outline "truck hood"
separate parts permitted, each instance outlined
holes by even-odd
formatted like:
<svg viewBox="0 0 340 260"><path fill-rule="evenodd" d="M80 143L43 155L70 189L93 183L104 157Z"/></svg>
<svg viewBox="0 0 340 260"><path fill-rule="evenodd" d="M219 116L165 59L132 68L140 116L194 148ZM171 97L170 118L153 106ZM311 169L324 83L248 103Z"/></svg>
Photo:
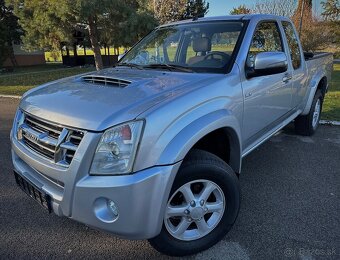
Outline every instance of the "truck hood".
<svg viewBox="0 0 340 260"><path fill-rule="evenodd" d="M206 74L158 71L154 70L140 70L133 68L122 68L103 69L102 71L89 73L48 83L27 92L23 97L20 104L20 108L28 113L49 121L61 124L66 126L94 131L102 131L114 125L134 119L139 115L162 101L175 98L192 89L198 87L216 80L218 74ZM95 82L89 81L84 81L84 76L94 77L100 80ZM110 82L122 82L127 85L121 86L113 84L107 84L103 81Z"/></svg>

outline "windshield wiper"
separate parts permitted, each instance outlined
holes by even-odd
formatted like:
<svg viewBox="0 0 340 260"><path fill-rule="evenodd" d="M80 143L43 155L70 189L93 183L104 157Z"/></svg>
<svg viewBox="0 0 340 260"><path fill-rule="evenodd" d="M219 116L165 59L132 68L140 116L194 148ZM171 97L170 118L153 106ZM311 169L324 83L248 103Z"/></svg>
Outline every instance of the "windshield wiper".
<svg viewBox="0 0 340 260"><path fill-rule="evenodd" d="M173 64L172 65L164 63L158 63L154 64L150 64L143 67L148 68L154 68L167 69L173 71L194 72L193 71L193 70L187 67L179 65Z"/></svg>
<svg viewBox="0 0 340 260"><path fill-rule="evenodd" d="M143 70L143 66L137 65L139 64L129 63L124 62L122 63L117 63L116 66L124 66L132 68L136 68L142 70Z"/></svg>

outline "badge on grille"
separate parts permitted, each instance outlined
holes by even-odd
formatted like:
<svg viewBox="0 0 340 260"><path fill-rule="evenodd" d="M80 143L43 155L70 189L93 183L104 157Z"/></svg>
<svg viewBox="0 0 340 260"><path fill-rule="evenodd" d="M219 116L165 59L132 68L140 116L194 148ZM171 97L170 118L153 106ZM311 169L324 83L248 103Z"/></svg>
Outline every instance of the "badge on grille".
<svg viewBox="0 0 340 260"><path fill-rule="evenodd" d="M28 132L24 132L24 136L31 141L36 143L37 142L39 141L39 137L33 134Z"/></svg>

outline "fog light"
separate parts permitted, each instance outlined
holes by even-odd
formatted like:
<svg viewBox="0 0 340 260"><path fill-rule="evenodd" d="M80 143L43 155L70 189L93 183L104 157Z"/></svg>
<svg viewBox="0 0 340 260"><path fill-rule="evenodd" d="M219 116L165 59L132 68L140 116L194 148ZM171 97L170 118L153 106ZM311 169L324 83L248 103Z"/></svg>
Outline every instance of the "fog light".
<svg viewBox="0 0 340 260"><path fill-rule="evenodd" d="M115 203L113 202L115 201L109 200L107 201L108 207L112 212L115 217L118 217L119 213L118 215L118 209Z"/></svg>
<svg viewBox="0 0 340 260"><path fill-rule="evenodd" d="M119 212L117 204L113 201L107 198L105 198L101 197L101 198L96 199L94 203L94 212L96 217L103 222L107 223L111 223L115 222L118 218L119 216Z"/></svg>

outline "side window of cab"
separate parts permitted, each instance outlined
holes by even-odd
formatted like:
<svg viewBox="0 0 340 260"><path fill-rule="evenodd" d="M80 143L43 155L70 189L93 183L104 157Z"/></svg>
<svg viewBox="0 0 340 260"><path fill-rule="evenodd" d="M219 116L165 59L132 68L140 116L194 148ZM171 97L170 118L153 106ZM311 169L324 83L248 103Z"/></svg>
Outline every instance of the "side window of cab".
<svg viewBox="0 0 340 260"><path fill-rule="evenodd" d="M281 37L279 28L277 22L268 21L270 22L261 22L257 27L254 33L250 47L247 57L247 61L246 62L248 67L254 67L254 62L255 57L258 53L265 52L282 52L284 51Z"/></svg>
<svg viewBox="0 0 340 260"><path fill-rule="evenodd" d="M294 70L298 69L301 65L301 54L299 44L298 45L298 40L293 27L291 23L287 21L283 21L282 24L286 37L290 52L292 63Z"/></svg>

